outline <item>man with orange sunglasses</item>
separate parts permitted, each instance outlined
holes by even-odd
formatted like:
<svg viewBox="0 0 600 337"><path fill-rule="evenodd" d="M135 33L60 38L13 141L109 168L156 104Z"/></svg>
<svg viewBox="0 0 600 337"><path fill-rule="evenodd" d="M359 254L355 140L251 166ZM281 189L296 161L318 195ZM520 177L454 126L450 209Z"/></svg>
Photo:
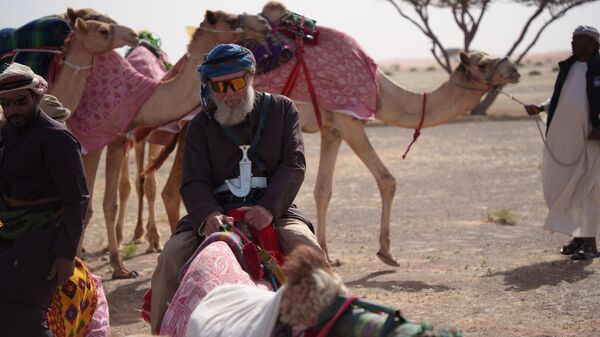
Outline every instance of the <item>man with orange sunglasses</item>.
<svg viewBox="0 0 600 337"><path fill-rule="evenodd" d="M323 252L318 243L309 220L292 204L302 184L305 172L304 149L297 108L291 100L283 96L254 91L252 83L256 67L254 56L248 49L234 44L223 44L214 48L199 68L202 84L201 98L204 110L191 121L186 134L181 193L188 214L178 222L176 233L166 242L152 278L152 295L151 318L152 332L157 334L168 304L175 293L179 284L177 277L179 269L190 257L205 237L220 230L224 224L233 224L233 218L225 215L230 210L243 208L246 212L242 222L250 228L257 231L274 224L281 248L286 254L301 244L311 246Z"/></svg>

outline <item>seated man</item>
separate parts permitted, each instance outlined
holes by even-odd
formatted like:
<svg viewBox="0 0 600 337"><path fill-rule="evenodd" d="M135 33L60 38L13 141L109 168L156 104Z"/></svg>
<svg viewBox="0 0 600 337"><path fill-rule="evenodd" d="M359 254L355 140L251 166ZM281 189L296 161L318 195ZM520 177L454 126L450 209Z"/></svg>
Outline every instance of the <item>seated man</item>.
<svg viewBox="0 0 600 337"><path fill-rule="evenodd" d="M322 253L309 221L292 203L304 179L305 161L302 136L297 109L291 100L283 96L255 92L252 85L256 64L254 57L248 49L232 44L224 44L214 48L199 69L203 85L201 95L204 110L192 120L186 134L181 193L188 215L179 221L176 232L167 242L158 260L158 264L152 278L151 324L153 333L157 333L169 302L177 290L179 283L177 276L180 267L189 259L204 237L219 230L224 223L233 224L233 219L224 214L230 210L244 207L247 211L242 221L252 230L261 230L272 223L275 227L283 253L288 253L301 244L312 246Z"/></svg>
<svg viewBox="0 0 600 337"><path fill-rule="evenodd" d="M46 81L24 65L13 63L0 75L0 101L6 121L0 129L0 336L53 336L47 327L46 315L57 286L61 286L74 272L74 259L83 228L83 221L89 197L82 164L79 143L62 123L53 120L41 110L39 104L47 88Z"/></svg>

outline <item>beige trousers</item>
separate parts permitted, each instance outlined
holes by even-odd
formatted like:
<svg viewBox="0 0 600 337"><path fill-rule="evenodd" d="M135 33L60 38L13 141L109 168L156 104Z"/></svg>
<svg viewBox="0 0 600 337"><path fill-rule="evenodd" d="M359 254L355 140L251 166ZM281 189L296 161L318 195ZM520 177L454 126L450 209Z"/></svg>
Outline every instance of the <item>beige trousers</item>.
<svg viewBox="0 0 600 337"><path fill-rule="evenodd" d="M194 231L185 231L174 235L167 241L161 253L158 258L157 266L153 274L151 282L152 291L151 312L151 330L153 334L158 334L160 325L167 310L169 303L176 292L181 281L177 276L180 269L193 254L200 244L199 237ZM297 245L307 245L315 248L324 253L318 244L316 236L311 232L307 225L298 220L289 218L282 218L277 221L275 225L281 248L284 254L289 254Z"/></svg>

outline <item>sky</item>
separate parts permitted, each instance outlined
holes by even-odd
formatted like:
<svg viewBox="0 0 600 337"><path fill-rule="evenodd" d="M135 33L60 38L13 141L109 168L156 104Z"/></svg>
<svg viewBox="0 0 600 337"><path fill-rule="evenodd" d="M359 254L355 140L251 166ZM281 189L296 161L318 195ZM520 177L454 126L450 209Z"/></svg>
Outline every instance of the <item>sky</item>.
<svg viewBox="0 0 600 337"><path fill-rule="evenodd" d="M155 32L161 37L163 48L172 60L176 60L184 54L188 38L185 26L197 26L202 20L206 10L223 10L234 13L259 13L266 0L169 0L163 1L143 0L2 0L2 27L18 27L34 19L47 15L66 12L67 7L78 8L90 7L113 18L120 23L136 30L145 29ZM377 62L408 58L432 58L430 53L431 43L415 26L400 16L389 2L384 0L290 0L284 2L289 9L317 20L317 24L343 31L356 39L370 56ZM520 32L521 27L533 9L506 1L498 1L488 10L471 48L485 51L493 55L505 55ZM600 1L573 9L565 16L550 25L530 53L570 50L571 33L575 27L581 24L591 25L600 28ZM462 36L448 10L433 10L430 14L431 25L438 34L445 47L461 47Z"/></svg>

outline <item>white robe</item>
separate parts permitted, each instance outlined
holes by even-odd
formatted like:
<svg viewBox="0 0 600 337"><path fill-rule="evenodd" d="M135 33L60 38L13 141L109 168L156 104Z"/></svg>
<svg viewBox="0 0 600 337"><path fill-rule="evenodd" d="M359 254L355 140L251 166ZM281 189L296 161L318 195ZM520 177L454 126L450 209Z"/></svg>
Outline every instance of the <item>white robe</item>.
<svg viewBox="0 0 600 337"><path fill-rule="evenodd" d="M596 237L600 223L600 142L586 140L592 128L589 116L589 106L586 90L586 78L587 64L583 62L576 62L570 69L562 89L556 110L549 128L546 143L553 155L548 154L548 149L544 147L542 174L544 197L549 210L544 228L550 231L563 233L576 237Z"/></svg>

